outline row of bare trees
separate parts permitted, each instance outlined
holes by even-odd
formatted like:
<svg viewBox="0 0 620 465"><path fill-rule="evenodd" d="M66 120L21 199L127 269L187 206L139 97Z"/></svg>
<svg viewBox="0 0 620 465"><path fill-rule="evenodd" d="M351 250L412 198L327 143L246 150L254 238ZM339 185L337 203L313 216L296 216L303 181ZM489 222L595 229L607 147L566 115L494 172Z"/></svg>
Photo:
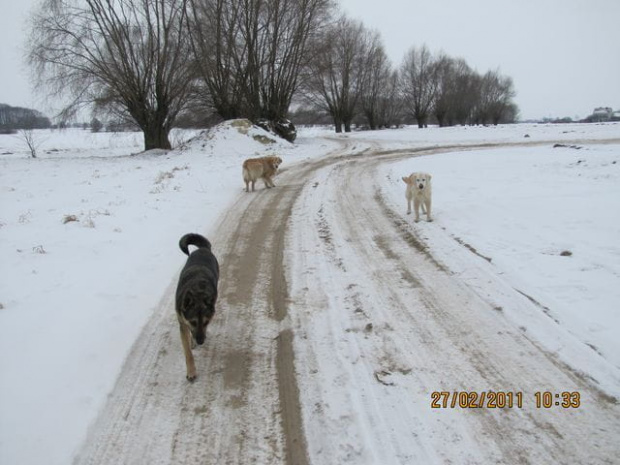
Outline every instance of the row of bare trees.
<svg viewBox="0 0 620 465"><path fill-rule="evenodd" d="M87 105L132 119L144 132L145 148L170 148L168 134L178 116L193 105L209 105L222 118L246 117L255 120L262 118L273 120L285 118L298 85L300 68L307 65L307 45L331 17L332 0L44 0L33 15L28 57L38 83L59 96L72 98L64 110L65 117Z"/></svg>
<svg viewBox="0 0 620 465"><path fill-rule="evenodd" d="M207 108L223 119L243 117L256 121L263 119L275 122L286 119L294 99L307 102L332 116L337 131L350 131L353 119L362 113L372 128L397 124L403 114L411 114L423 127L431 114L443 124L500 121L513 94L512 82L496 73L478 76L464 62L430 54L426 47L411 49L399 70L393 69L377 32L370 31L361 23L336 14L335 0L43 0L32 17L28 56L37 85L66 100L65 117L87 106L133 121L144 133L145 149L170 148L168 133L179 117L185 113Z"/></svg>
<svg viewBox="0 0 620 465"><path fill-rule="evenodd" d="M399 68L395 69L388 59L380 38L376 32L367 29L362 23L343 17L332 23L314 47L318 52L308 68L308 74L302 87L305 101L330 115L334 122L336 132L349 131L355 118L362 114L367 125L372 129L397 125L406 120L415 120L419 127L425 127L431 120L442 126L458 124L494 124L516 121L517 108L513 101L515 94L512 80L496 71L490 71L482 75L471 69L464 60L452 58L444 54L433 55L426 46L411 48L405 56Z"/></svg>
<svg viewBox="0 0 620 465"><path fill-rule="evenodd" d="M501 75L499 70L489 71L482 75L471 69L463 59L454 59L443 54L428 61L429 71L428 75L431 83L428 98L430 111L425 113L421 112L416 119L419 125L426 124L429 118L433 118L440 126L449 126L457 124L498 124L504 122L514 122L517 118L518 110L512 99L516 96L513 82L510 77ZM405 60L402 69L406 76L409 68L408 58L415 54L413 49ZM422 55L429 53L425 46L416 53ZM413 112L416 116L418 111Z"/></svg>
<svg viewBox="0 0 620 465"><path fill-rule="evenodd" d="M10 134L22 129L45 129L51 127L51 121L41 113L32 109L12 106L0 103L0 134Z"/></svg>

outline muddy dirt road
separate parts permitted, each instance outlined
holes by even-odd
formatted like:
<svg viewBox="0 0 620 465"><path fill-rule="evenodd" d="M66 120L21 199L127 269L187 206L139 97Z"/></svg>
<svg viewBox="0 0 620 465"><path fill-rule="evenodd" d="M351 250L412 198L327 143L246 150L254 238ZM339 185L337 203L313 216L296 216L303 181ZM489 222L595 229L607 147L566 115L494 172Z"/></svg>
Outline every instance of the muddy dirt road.
<svg viewBox="0 0 620 465"><path fill-rule="evenodd" d="M480 289L472 289L439 260L410 226L411 218L394 209L383 199L377 164L410 157L412 153L379 153L379 146L353 157L344 148L335 155L287 168L276 178L277 188L241 195L210 237L221 264L220 301L205 344L195 350L198 378L193 385L187 382L174 309L175 275L155 314L132 350L115 388L75 463L84 464L281 464L533 463L615 463L619 454L620 411L616 400L596 389L595 384L561 362L507 320ZM432 391L486 392L491 391L522 392L522 408L431 408ZM554 389L581 393L582 409L537 409L534 405L534 392ZM534 305L515 292L515 305ZM492 275L487 286L501 286Z"/></svg>

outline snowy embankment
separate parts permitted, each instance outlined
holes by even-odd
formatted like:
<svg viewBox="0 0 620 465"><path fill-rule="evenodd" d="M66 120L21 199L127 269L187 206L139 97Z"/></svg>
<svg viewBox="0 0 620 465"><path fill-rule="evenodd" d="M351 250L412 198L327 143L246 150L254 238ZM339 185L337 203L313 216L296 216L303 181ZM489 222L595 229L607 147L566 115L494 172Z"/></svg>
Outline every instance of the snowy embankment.
<svg viewBox="0 0 620 465"><path fill-rule="evenodd" d="M342 141L349 141L354 152L378 146L383 150L449 145L532 142L538 146L438 155L385 166L386 197L404 210L405 204L400 176L419 169L434 173L434 223L447 230L453 237L487 257L510 284L541 304L541 308L575 337L597 349L612 365L619 366L618 319L610 306L619 300L620 279L618 235L620 231L618 179L620 166L620 125L520 125L489 128L458 128L365 132L336 136L323 129L302 130L295 145L279 142L265 144L262 131L227 124L200 136L178 150L167 153L140 153L141 134L91 134L83 131L39 132L39 158L30 160L21 140L14 136L0 136L0 463L68 464L111 389L133 343L167 287L172 284L185 259L176 244L181 235L192 230L210 236L219 218L242 192L241 163L246 157L278 153L284 160L283 169L302 160L326 155ZM553 148L551 141L578 141L581 149L566 147ZM616 139L616 145L590 145L587 141Z"/></svg>

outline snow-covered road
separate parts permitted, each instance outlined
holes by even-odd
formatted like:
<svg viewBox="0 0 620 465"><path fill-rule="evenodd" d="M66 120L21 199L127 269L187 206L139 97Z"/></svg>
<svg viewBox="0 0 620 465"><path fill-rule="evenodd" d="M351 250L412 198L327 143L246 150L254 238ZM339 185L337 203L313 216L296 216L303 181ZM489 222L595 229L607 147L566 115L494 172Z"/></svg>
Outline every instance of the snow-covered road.
<svg viewBox="0 0 620 465"><path fill-rule="evenodd" d="M343 143L338 152L286 168L276 179L277 188L239 197L210 237L222 265L219 306L205 345L195 350L199 379L193 384L186 383L177 326L173 317L174 281L136 343L113 392L76 461L81 464L258 463L318 464L493 463L612 463L618 457L617 434L620 429L620 411L616 400L597 387L595 378L583 376L579 368L563 362L508 316L520 312L533 314L545 332L557 332L560 339L568 337L536 304L502 279L485 262L436 223L413 223L402 208L397 210L385 194L381 165L415 157L411 150L382 152L379 143ZM606 363L585 345L573 344L573 350L591 365L589 373L606 370ZM561 408L561 392L579 393L579 407ZM482 277L473 286L461 279L455 263ZM505 392L513 407L492 408L493 392ZM551 406L537 408L537 392L552 392ZM447 392L446 397L436 397L433 409L433 392ZM436 147L416 154L442 151ZM468 399L452 393L471 393ZM441 258L452 253L450 264ZM590 447L582 446L585 434Z"/></svg>
<svg viewBox="0 0 620 465"><path fill-rule="evenodd" d="M319 169L307 183L293 211L287 248L304 252L290 255L289 270L293 277L290 313L295 334L295 353L309 454L314 463L539 463L613 463L619 450L613 433L620 430L619 410L615 401L528 336L525 329L506 317L506 313L533 313L549 335L563 330L529 300L494 274L487 261L471 252L437 224L421 222L415 226L405 212L405 198L397 212L384 196L385 181L379 167L388 161L413 157L412 153L375 156L371 152L362 157L344 160ZM484 277L471 287L433 252L424 237L430 237L443 254L452 254L451 263L466 263L469 277L476 273ZM511 408L491 408L489 392L502 392L523 400ZM563 391L580 393L581 407L564 409L555 394ZM537 408L536 392L552 391L552 408ZM448 392L448 407L443 409L444 396L432 408L433 392ZM471 393L465 409L454 392ZM587 431L588 441L594 447L584 447L582 440ZM583 344L575 351L593 352Z"/></svg>

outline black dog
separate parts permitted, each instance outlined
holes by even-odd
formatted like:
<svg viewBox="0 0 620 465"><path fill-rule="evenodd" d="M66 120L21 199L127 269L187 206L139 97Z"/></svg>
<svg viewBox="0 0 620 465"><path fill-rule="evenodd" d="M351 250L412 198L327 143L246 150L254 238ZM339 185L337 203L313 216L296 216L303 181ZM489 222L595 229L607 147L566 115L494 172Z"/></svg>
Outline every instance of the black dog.
<svg viewBox="0 0 620 465"><path fill-rule="evenodd" d="M206 338L206 329L215 312L215 306L218 294L217 290L219 275L219 263L211 251L211 244L206 238L198 234L186 234L180 239L179 247L189 257L180 275L176 293L176 311L180 327L181 339L186 360L187 376L188 381L194 381L196 377L196 370L193 355L191 349L195 343L202 345ZM188 250L189 244L199 247L190 254Z"/></svg>

